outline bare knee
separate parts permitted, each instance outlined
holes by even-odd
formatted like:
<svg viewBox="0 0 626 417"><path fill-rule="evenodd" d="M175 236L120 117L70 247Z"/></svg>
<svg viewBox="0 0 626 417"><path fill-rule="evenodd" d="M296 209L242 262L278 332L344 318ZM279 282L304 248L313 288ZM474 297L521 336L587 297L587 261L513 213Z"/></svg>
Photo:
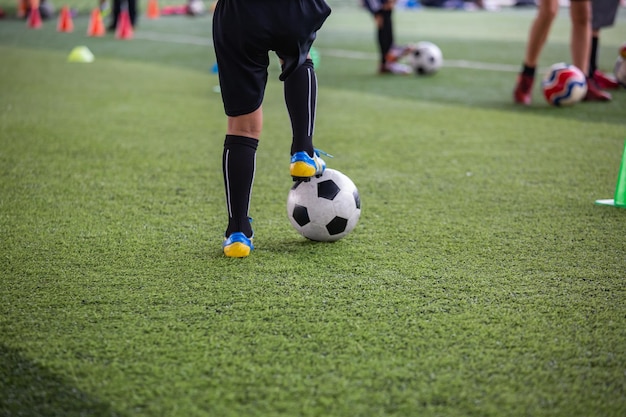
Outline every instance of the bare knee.
<svg viewBox="0 0 626 417"><path fill-rule="evenodd" d="M256 139L259 139L261 134L263 122L262 108L260 106L258 109L248 114L237 116L229 116L228 121L227 134L232 135L244 136Z"/></svg>
<svg viewBox="0 0 626 417"><path fill-rule="evenodd" d="M590 25L591 19L591 5L590 1L586 1L572 1L570 4L570 14L572 25L576 27L580 27L585 28Z"/></svg>
<svg viewBox="0 0 626 417"><path fill-rule="evenodd" d="M559 10L559 4L558 0L543 0L539 2L539 8L537 18L547 22L551 22L557 17Z"/></svg>

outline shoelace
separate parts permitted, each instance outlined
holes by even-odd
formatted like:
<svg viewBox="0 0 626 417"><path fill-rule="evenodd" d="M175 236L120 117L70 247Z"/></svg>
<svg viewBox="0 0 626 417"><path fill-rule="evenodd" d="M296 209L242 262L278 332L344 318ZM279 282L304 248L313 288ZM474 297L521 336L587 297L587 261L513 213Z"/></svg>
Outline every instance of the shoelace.
<svg viewBox="0 0 626 417"><path fill-rule="evenodd" d="M330 158L334 158L334 156L322 150L316 148L314 151L317 156L320 156L320 154L326 156Z"/></svg>

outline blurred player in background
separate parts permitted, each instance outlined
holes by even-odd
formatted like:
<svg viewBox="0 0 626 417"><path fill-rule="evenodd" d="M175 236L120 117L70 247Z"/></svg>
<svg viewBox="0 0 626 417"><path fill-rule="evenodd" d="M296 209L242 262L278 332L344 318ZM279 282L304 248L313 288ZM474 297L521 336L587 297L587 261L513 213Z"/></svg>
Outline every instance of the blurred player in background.
<svg viewBox="0 0 626 417"><path fill-rule="evenodd" d="M553 22L559 12L559 0L540 0L538 6L538 11L530 29L523 66L518 78L513 94L514 102L525 105L531 105L532 92L537 64L541 52L546 42ZM589 63L591 36L591 0L571 0L569 9L571 21L570 50L573 64L585 74L589 73ZM607 93L599 89L593 80L588 79L588 87L584 101L609 101L612 97Z"/></svg>
<svg viewBox="0 0 626 417"><path fill-rule="evenodd" d="M373 16L376 28L377 39L380 56L379 73L384 74L408 74L412 73L411 68L407 65L398 62L399 59L407 55L410 51L410 47L406 46L398 46L394 44L393 15L393 10L397 0L362 0L363 5Z"/></svg>
<svg viewBox="0 0 626 417"><path fill-rule="evenodd" d="M112 8L110 16L111 20L107 28L108 31L112 32L116 31L118 22L122 11L127 10L130 20L132 27L135 27L137 22L138 7L137 6L137 0L112 0Z"/></svg>

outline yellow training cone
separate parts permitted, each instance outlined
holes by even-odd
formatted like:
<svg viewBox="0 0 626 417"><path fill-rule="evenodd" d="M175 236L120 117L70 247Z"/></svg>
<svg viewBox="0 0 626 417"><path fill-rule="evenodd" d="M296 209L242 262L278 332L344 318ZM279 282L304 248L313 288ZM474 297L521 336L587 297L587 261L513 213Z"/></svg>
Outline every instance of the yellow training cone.
<svg viewBox="0 0 626 417"><path fill-rule="evenodd" d="M68 57L68 62L89 63L93 62L95 58L92 52L85 46L79 46L74 48L71 52Z"/></svg>

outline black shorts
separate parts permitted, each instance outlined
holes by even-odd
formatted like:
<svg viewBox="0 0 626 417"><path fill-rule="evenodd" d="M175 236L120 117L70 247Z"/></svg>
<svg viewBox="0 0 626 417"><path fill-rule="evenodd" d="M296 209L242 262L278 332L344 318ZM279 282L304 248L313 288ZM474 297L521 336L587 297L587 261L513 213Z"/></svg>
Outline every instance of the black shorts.
<svg viewBox="0 0 626 417"><path fill-rule="evenodd" d="M315 39L316 33L330 14L331 10L324 0L219 0L213 15L213 40L217 61L221 92L226 114L231 117L250 113L259 108L262 103L268 76L269 51L274 51L285 62L279 79L283 81L304 62Z"/></svg>
<svg viewBox="0 0 626 417"><path fill-rule="evenodd" d="M602 28L613 26L615 22L620 2L620 0L592 0L592 30L598 30Z"/></svg>

